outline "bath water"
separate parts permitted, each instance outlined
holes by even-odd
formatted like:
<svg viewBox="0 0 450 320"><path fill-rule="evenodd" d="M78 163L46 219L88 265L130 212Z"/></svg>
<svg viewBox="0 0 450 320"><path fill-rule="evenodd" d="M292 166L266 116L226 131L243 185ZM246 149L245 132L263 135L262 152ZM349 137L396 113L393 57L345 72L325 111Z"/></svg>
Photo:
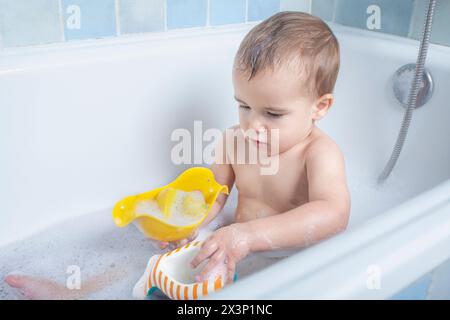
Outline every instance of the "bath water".
<svg viewBox="0 0 450 320"><path fill-rule="evenodd" d="M30 275L50 279L60 284L65 285L68 278L73 276L72 268L80 268L81 286L89 279L97 275L111 273L119 276L99 290L88 295L85 299L132 299L132 289L142 275L149 259L152 255L166 252L168 250L160 250L154 241L146 238L132 225L122 228L118 228L114 225L111 214L113 207L78 217L61 224L55 225L35 235L0 248L0 299L16 299L17 297L3 281L4 277L11 272L20 272ZM277 261L276 259L249 256L237 266L238 280ZM236 196L233 191L222 213L209 225L207 229L216 229L233 221L236 204ZM162 297L155 294L153 299ZM201 231L198 240L202 237Z"/></svg>

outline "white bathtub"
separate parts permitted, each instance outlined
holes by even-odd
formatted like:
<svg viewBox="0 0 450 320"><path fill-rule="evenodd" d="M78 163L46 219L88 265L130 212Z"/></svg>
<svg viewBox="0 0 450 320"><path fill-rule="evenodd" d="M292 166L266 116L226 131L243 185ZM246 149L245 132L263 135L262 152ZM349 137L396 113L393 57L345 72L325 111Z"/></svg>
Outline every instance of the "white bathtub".
<svg viewBox="0 0 450 320"><path fill-rule="evenodd" d="M193 120L202 120L204 129L229 127L238 121L231 80L232 59L242 38L253 25L246 26L178 31L109 40L97 40L27 48L7 49L0 53L0 233L0 244L3 248L26 247L27 239L54 225L99 211L107 219L114 203L126 195L142 192L170 181L188 166L177 166L171 162L170 151L174 144L169 137L175 128L193 129ZM335 103L329 115L318 124L339 143L345 154L352 201L350 226L343 234L317 244L237 282L211 298L387 298L450 258L450 110L446 93L450 84L450 48L435 46L430 47L427 63L435 82L435 92L428 104L415 112L404 149L389 181L380 186L375 181L388 159L401 123L403 111L392 95L391 76L400 65L416 61L418 41L337 26L333 26L341 45L342 66L335 92Z"/></svg>

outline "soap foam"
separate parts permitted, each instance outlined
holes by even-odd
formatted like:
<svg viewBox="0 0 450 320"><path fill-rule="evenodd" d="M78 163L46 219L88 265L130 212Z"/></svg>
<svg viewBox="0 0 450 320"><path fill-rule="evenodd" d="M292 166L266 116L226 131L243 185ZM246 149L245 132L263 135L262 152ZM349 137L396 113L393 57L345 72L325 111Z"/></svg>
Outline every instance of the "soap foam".
<svg viewBox="0 0 450 320"><path fill-rule="evenodd" d="M158 205L158 202L152 199L148 200L141 200L136 202L135 208L135 212L140 215L142 214L146 215L153 216L168 223L172 225L181 226L188 226L196 223L204 216L200 213L193 216L185 214L183 207L183 201L187 198L185 197L191 196L193 200L205 205L205 199L202 192L198 191L186 192L181 190L177 190L175 197L174 202L170 210L170 215L167 219Z"/></svg>
<svg viewBox="0 0 450 320"><path fill-rule="evenodd" d="M59 224L54 225L43 231L25 239L0 247L0 300L9 299L16 299L21 296L15 295L13 290L7 286L3 280L5 276L15 270L14 274L21 273L48 279L64 286L70 274L68 266L75 265L81 268L81 289L99 275L106 273L121 276L108 279L107 283L100 282L102 288L83 297L83 299L132 299L133 288L147 266L148 260L153 254L160 254L165 252L153 246L154 241L147 239L135 227L117 228L111 218L111 208L71 219ZM234 189L220 215L205 228L200 230L198 240L204 239L213 230L232 223L237 203L237 194ZM251 255L238 264L236 269L239 280L272 264L276 260ZM167 299L167 297L154 293L151 299ZM210 273L215 274L217 269ZM217 268L223 268L222 264Z"/></svg>

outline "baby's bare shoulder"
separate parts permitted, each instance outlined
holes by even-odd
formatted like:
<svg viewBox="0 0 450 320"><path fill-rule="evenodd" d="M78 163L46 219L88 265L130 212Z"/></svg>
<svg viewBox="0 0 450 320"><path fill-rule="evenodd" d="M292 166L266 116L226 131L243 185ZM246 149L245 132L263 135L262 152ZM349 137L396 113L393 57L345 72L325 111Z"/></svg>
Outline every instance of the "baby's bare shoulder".
<svg viewBox="0 0 450 320"><path fill-rule="evenodd" d="M320 158L325 158L329 161L342 161L343 157L343 154L338 144L331 138L323 132L319 131L315 135L312 140L309 144L305 152L305 157L307 161L312 160L316 161Z"/></svg>
<svg viewBox="0 0 450 320"><path fill-rule="evenodd" d="M346 180L345 166L343 153L337 143L325 134L320 134L312 141L308 147L306 157L306 166L307 170L309 194L310 200L319 199L326 199L334 201L338 206L342 205L343 210L348 213L349 208L350 198Z"/></svg>

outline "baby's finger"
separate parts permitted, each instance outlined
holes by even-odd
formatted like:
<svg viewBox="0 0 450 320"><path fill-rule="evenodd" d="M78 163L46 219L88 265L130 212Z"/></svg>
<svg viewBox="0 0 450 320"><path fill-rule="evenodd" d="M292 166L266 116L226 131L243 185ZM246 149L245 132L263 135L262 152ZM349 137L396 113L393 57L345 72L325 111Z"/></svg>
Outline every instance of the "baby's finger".
<svg viewBox="0 0 450 320"><path fill-rule="evenodd" d="M169 244L168 242L161 242L163 241L159 242L159 247L161 250L166 248Z"/></svg>
<svg viewBox="0 0 450 320"><path fill-rule="evenodd" d="M196 229L188 238L188 240L189 242L195 240L193 239L197 238L199 231L198 233L198 229Z"/></svg>
<svg viewBox="0 0 450 320"><path fill-rule="evenodd" d="M235 272L235 263L232 261L228 260L227 263L227 284L229 284L233 283L234 276Z"/></svg>
<svg viewBox="0 0 450 320"><path fill-rule="evenodd" d="M207 278L208 275L214 267L215 267L220 263L224 262L225 255L224 251L220 250L217 250L211 257L206 265L197 277L198 277L198 281L200 282Z"/></svg>
<svg viewBox="0 0 450 320"><path fill-rule="evenodd" d="M176 246L179 247L183 246L188 243L188 239L182 239L176 242Z"/></svg>
<svg viewBox="0 0 450 320"><path fill-rule="evenodd" d="M200 263L208 258L215 253L215 252L218 248L218 246L216 242L212 241L208 241L203 244L201 249L199 253L195 256L191 262L192 267L197 267Z"/></svg>

